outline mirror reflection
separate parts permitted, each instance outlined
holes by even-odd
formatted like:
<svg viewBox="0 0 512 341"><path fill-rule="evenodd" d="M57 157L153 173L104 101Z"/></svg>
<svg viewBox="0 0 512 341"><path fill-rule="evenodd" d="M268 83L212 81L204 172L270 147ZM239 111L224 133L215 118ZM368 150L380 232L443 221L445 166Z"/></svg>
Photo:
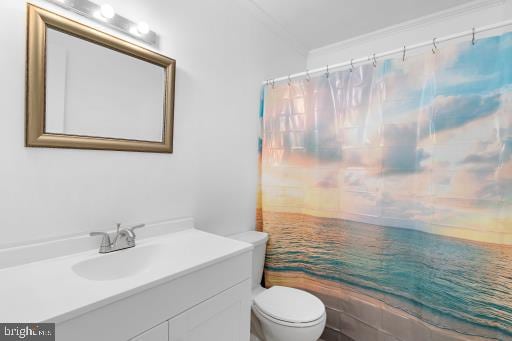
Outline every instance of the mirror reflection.
<svg viewBox="0 0 512 341"><path fill-rule="evenodd" d="M46 74L45 133L162 142L164 133L166 72L163 67L48 27L47 31L46 64Z"/></svg>

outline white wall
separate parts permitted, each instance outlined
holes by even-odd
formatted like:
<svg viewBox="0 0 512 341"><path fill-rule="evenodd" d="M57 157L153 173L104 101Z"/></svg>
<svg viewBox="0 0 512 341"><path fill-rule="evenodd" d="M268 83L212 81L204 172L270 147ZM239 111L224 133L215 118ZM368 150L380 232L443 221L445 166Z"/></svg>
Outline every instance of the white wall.
<svg viewBox="0 0 512 341"><path fill-rule="evenodd" d="M24 148L25 42L25 2L21 0L3 0L0 4L0 41L2 45L0 56L0 187L0 247L112 228L115 222L151 222L184 216L195 216L199 228L224 234L253 229L257 173L257 142L259 90L261 80L304 68L305 58L264 25L243 0L221 0L213 1L191 0L174 1L164 0L108 0L117 11L127 17L148 22L161 36L161 52L177 60L174 155L161 154L34 148Z"/></svg>
<svg viewBox="0 0 512 341"><path fill-rule="evenodd" d="M307 64L309 69L323 67L328 64L334 64L378 53L429 40L435 37L440 37L468 30L472 28L495 23L504 20L510 20L512 16L512 0L476 0L467 4L403 23L370 33L309 51Z"/></svg>

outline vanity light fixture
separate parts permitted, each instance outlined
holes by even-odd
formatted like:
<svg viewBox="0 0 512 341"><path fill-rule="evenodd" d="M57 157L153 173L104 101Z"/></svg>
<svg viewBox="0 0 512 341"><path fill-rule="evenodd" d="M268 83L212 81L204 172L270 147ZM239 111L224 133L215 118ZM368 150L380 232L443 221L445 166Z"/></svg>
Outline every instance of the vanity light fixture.
<svg viewBox="0 0 512 341"><path fill-rule="evenodd" d="M149 26L146 22L139 22L139 23L131 28L130 31L131 34L139 37L147 35L150 31Z"/></svg>
<svg viewBox="0 0 512 341"><path fill-rule="evenodd" d="M115 16L115 12L112 6L108 4L102 4L100 7L100 12L101 16L107 19L111 19Z"/></svg>
<svg viewBox="0 0 512 341"><path fill-rule="evenodd" d="M159 40L158 36L155 32L150 30L149 25L145 22L141 21L137 23L120 15L115 12L113 7L109 3L104 3L100 5L88 0L46 0L46 1L65 9L70 10L101 24L117 30L133 38L153 46L158 46Z"/></svg>
<svg viewBox="0 0 512 341"><path fill-rule="evenodd" d="M144 35L148 33L149 31L149 26L146 22L140 21L137 26L137 30L140 34Z"/></svg>

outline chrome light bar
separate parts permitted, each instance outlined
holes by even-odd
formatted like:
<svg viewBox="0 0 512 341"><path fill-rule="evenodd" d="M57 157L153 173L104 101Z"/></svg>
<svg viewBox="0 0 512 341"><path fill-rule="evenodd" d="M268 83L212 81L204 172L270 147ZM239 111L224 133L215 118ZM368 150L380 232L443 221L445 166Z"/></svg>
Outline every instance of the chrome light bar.
<svg viewBox="0 0 512 341"><path fill-rule="evenodd" d="M106 4L100 6L100 5L88 0L45 0L62 8L70 10L94 21L105 25L138 40L150 45L158 46L159 42L159 36L153 31L149 30L149 25L143 22L136 23L114 12L113 8Z"/></svg>

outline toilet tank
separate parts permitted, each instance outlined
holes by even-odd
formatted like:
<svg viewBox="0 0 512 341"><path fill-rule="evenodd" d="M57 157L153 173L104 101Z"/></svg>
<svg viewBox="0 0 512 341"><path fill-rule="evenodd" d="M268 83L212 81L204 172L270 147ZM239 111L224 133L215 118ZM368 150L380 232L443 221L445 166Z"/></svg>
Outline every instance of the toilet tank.
<svg viewBox="0 0 512 341"><path fill-rule="evenodd" d="M234 239L252 244L254 246L252 264L252 289L260 287L261 282L262 278L265 259L266 245L268 238L268 234L264 232L252 231L248 231L243 233L232 235L229 237Z"/></svg>

